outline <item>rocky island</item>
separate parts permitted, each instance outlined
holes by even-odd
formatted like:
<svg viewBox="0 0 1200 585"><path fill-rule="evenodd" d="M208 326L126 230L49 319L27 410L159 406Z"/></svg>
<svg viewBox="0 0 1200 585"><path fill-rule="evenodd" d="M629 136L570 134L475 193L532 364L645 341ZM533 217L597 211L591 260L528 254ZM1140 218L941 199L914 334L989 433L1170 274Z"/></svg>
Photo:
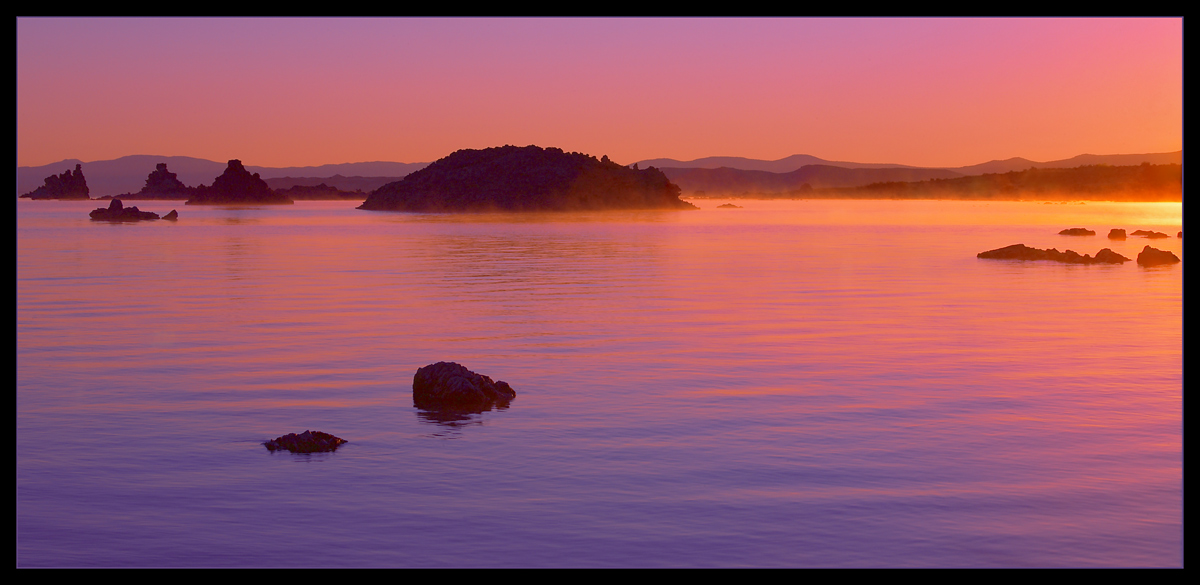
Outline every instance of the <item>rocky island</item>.
<svg viewBox="0 0 1200 585"><path fill-rule="evenodd" d="M983 259L1021 260L1023 261L1048 260L1076 264L1120 264L1131 260L1106 248L1100 250L1095 257L1088 255L1081 255L1071 250L1060 252L1053 248L1044 250L1028 247L1021 244L1015 244L1006 247L979 253L977 257Z"/></svg>
<svg viewBox="0 0 1200 585"><path fill-rule="evenodd" d="M222 204L226 205L251 204L293 204L292 200L285 195L278 194L270 188L258 173L251 174L245 169L240 160L234 159L229 161L226 169L222 175L216 178L211 186L200 185L196 188L192 197L185 202L189 205L200 204Z"/></svg>
<svg viewBox="0 0 1200 585"><path fill-rule="evenodd" d="M109 204L108 208L98 208L89 213L90 219L98 221L125 222L147 220L156 220L161 219L159 215L152 212L140 211L136 206L125 208L120 199L112 199ZM172 210L165 218L171 220L177 219L178 215L176 211Z"/></svg>
<svg viewBox="0 0 1200 585"><path fill-rule="evenodd" d="M68 170L59 175L50 175L44 179L44 185L31 192L21 195L20 198L39 199L77 199L86 200L90 199L89 190L81 169L81 164L76 164L74 172Z"/></svg>
<svg viewBox="0 0 1200 585"><path fill-rule="evenodd" d="M382 186L371 193L358 209L427 212L547 211L626 209L698 209L693 205L679 199L680 189L659 170L652 167L641 169L626 167L609 160L554 148L504 146L477 150L459 150L395 182Z"/></svg>

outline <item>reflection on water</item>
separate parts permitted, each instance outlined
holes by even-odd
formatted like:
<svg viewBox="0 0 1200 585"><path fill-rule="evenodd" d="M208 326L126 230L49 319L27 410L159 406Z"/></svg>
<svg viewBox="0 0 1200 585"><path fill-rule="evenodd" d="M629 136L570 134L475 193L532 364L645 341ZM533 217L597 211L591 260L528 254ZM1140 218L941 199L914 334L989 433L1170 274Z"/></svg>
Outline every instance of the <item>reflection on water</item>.
<svg viewBox="0 0 1200 585"><path fill-rule="evenodd" d="M1103 246L1132 259L1148 241L1060 237L1062 228L1181 230L1181 204L870 201L738 201L739 211L710 209L723 201L700 200L701 211L564 214L409 214L358 211L352 202L301 202L283 209L188 208L174 225L92 226L89 203L18 201L17 308L17 559L20 566L1172 566L1182 565L1182 264L1152 268L979 260L976 253L1017 243L1093 254ZM519 388L520 399L507 408L456 414L416 409L412 399L413 371L437 361L457 361ZM306 427L350 440L336 453L304 458L268 454L261 442ZM1184 258L1181 238L1151 242ZM306 553L294 555L301 533Z"/></svg>

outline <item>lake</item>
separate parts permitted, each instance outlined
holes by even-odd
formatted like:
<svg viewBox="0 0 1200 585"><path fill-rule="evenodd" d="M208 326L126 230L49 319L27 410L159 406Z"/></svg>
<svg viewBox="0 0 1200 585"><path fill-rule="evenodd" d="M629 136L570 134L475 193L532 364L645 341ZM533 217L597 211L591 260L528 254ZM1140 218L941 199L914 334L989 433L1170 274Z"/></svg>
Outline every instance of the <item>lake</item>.
<svg viewBox="0 0 1200 585"><path fill-rule="evenodd" d="M132 202L159 215L178 208L180 220L117 224L89 221L87 212L107 202L17 201L16 565L24 567L1174 567L1183 565L1183 264L1159 267L981 260L976 253L1017 243L1090 254L1107 247L1132 259L1147 244L1183 256L1181 203L735 200L744 209L715 209L726 200L698 200L699 211L447 215L360 211L356 202L299 202L292 206L198 207L175 202ZM417 367L448 360L512 385L518 396L508 407L456 417L413 407L412 380ZM332 454L269 453L264 440L312 429L350 441ZM1109 228L1166 231L1168 239L1109 241ZM1058 236L1069 226L1094 229L1096 237Z"/></svg>

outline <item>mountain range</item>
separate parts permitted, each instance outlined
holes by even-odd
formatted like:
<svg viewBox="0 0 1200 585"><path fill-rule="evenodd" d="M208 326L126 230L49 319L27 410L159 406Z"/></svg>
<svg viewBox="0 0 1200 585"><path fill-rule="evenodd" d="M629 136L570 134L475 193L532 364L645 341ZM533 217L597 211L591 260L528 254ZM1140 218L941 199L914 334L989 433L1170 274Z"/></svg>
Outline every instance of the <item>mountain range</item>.
<svg viewBox="0 0 1200 585"><path fill-rule="evenodd" d="M814 188L859 186L879 182L941 179L1024 170L1031 168L1071 168L1088 165L1128 166L1148 162L1152 164L1182 164L1182 151L1166 153L1102 155L1085 154L1062 160L1039 162L1018 157L955 168L929 168L895 164L830 161L810 155L799 154L772 161L735 157L709 157L688 161L664 158L643 160L636 163L641 169L653 166L660 169L687 194L703 191L709 193L790 191L807 184ZM209 184L225 170L227 163L185 156L132 155L112 160L87 162L69 159L46 165L17 167L17 194L27 193L42 185L46 177L81 165L92 197L138 192L158 163L166 163L184 184L191 186ZM431 164L377 161L301 167L266 167L245 165L249 173L257 173L274 189L323 183L343 190L368 192Z"/></svg>

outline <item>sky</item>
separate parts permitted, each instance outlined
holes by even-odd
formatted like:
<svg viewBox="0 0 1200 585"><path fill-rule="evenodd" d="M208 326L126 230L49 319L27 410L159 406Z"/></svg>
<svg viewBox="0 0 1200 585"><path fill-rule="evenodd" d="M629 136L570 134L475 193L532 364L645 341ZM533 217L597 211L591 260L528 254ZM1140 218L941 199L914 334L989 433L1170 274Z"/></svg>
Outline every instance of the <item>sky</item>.
<svg viewBox="0 0 1200 585"><path fill-rule="evenodd" d="M242 160L247 165L281 167L369 161L430 162L463 148L537 144L608 157L622 164L658 157L688 160L709 156L736 156L772 160L805 153L829 160L954 167L1019 156L1040 162L1082 155L1181 151L1183 128L1183 18L981 19L829 19L293 18L17 18L17 165L37 166L74 158L89 162L136 154Z"/></svg>

